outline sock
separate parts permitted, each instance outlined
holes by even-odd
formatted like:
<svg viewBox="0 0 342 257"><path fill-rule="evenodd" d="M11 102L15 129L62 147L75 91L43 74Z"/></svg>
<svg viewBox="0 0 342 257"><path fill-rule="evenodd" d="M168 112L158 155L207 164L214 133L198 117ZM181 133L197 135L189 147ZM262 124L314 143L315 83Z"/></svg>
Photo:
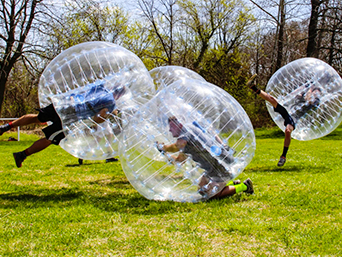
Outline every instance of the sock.
<svg viewBox="0 0 342 257"><path fill-rule="evenodd" d="M226 185L227 186L233 186L234 184L233 180L229 181Z"/></svg>
<svg viewBox="0 0 342 257"><path fill-rule="evenodd" d="M284 145L282 156L286 158L286 155L289 147L285 147Z"/></svg>
<svg viewBox="0 0 342 257"><path fill-rule="evenodd" d="M25 158L30 155L28 152L27 148L26 150L23 151L23 152L25 156Z"/></svg>
<svg viewBox="0 0 342 257"><path fill-rule="evenodd" d="M236 190L236 193L242 192L247 190L247 186L243 183L240 184L236 185L234 185L234 186Z"/></svg>
<svg viewBox="0 0 342 257"><path fill-rule="evenodd" d="M4 132L9 131L12 127L12 122L5 124L1 126L0 127L1 131Z"/></svg>
<svg viewBox="0 0 342 257"><path fill-rule="evenodd" d="M260 89L259 89L254 85L249 88L252 89L256 94L260 94L261 90L260 92Z"/></svg>

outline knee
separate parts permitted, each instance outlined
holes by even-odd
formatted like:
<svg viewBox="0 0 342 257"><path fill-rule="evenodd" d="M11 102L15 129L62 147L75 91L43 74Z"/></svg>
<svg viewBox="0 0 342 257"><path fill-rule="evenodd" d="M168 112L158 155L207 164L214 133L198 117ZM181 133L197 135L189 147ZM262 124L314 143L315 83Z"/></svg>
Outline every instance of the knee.
<svg viewBox="0 0 342 257"><path fill-rule="evenodd" d="M268 93L269 101L272 105L275 109L276 108L278 104L277 100L275 99L277 98L275 98L269 94Z"/></svg>
<svg viewBox="0 0 342 257"><path fill-rule="evenodd" d="M294 129L292 125L287 125L287 127L285 129L285 135L289 135L290 136L293 130Z"/></svg>
<svg viewBox="0 0 342 257"><path fill-rule="evenodd" d="M99 114L101 116L104 118L106 118L107 115L108 117L108 112L109 112L108 108L105 108L101 110Z"/></svg>

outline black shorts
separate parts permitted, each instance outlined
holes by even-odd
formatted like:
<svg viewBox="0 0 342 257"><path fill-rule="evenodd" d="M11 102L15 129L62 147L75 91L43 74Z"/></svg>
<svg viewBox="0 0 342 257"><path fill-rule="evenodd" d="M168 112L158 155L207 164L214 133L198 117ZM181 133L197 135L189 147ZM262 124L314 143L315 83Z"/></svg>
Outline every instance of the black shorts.
<svg viewBox="0 0 342 257"><path fill-rule="evenodd" d="M38 118L39 122L47 122L49 121L53 123L41 130L44 132L46 139L51 140L53 144L58 145L63 138L65 138L65 135L63 131L62 124L60 118L55 110L53 105L51 104L47 106L46 107L37 109L35 109L39 111Z"/></svg>
<svg viewBox="0 0 342 257"><path fill-rule="evenodd" d="M284 125L286 128L288 124L292 125L295 131L296 124L292 117L289 115L287 119L284 120Z"/></svg>
<svg viewBox="0 0 342 257"><path fill-rule="evenodd" d="M282 117L284 120L284 125L285 127L289 124L293 126L294 130L295 128L295 122L291 116L290 116L288 112L282 105L278 104L277 105L275 109L274 107L274 111L279 113Z"/></svg>

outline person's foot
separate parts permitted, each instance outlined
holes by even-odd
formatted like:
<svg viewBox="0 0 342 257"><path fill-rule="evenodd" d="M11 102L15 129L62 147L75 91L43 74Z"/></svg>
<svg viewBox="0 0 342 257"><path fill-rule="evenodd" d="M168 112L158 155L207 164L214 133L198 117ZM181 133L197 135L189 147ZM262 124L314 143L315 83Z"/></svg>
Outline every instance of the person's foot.
<svg viewBox="0 0 342 257"><path fill-rule="evenodd" d="M83 159L79 158L78 161L79 165L82 165L83 163Z"/></svg>
<svg viewBox="0 0 342 257"><path fill-rule="evenodd" d="M251 88L253 86L254 86L255 79L257 78L257 74L253 74L247 82L246 85Z"/></svg>
<svg viewBox="0 0 342 257"><path fill-rule="evenodd" d="M0 128L0 136L4 133L8 131L9 129L10 131L10 127L11 128L9 124L4 124L6 125L1 125Z"/></svg>
<svg viewBox="0 0 342 257"><path fill-rule="evenodd" d="M281 156L279 160L277 165L281 167L282 166L285 164L286 160L286 158L282 156Z"/></svg>
<svg viewBox="0 0 342 257"><path fill-rule="evenodd" d="M108 158L110 159L106 159L106 163L111 162L115 162L119 160L116 158Z"/></svg>
<svg viewBox="0 0 342 257"><path fill-rule="evenodd" d="M13 153L13 154L15 161L17 167L20 168L22 166L22 162L26 159L26 157L25 153L21 152L16 152L18 153Z"/></svg>
<svg viewBox="0 0 342 257"><path fill-rule="evenodd" d="M250 178L246 179L243 183L247 186L247 190L245 191L244 192L248 194L254 194L253 184Z"/></svg>

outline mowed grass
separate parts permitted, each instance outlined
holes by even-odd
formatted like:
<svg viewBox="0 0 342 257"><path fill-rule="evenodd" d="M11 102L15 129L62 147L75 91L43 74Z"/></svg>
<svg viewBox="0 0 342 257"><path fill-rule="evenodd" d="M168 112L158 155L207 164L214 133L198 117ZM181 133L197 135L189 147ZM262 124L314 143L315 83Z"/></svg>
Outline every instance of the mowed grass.
<svg viewBox="0 0 342 257"><path fill-rule="evenodd" d="M293 140L288 155L287 163L280 169L276 165L282 150L283 134L279 129L257 130L257 149L253 160L239 177L242 181L249 177L254 181L255 195L238 194L230 198L199 203L186 203L150 201L142 197L128 182L119 163L105 163L105 161L85 161L85 165L79 166L77 160L59 147L53 146L25 160L22 168L16 168L11 152L23 150L34 142L38 137L21 134L21 142L10 142L4 141L10 136L16 137L16 133L7 133L0 137L0 198L0 256L342 256L342 165L342 126L322 139L303 142Z"/></svg>

